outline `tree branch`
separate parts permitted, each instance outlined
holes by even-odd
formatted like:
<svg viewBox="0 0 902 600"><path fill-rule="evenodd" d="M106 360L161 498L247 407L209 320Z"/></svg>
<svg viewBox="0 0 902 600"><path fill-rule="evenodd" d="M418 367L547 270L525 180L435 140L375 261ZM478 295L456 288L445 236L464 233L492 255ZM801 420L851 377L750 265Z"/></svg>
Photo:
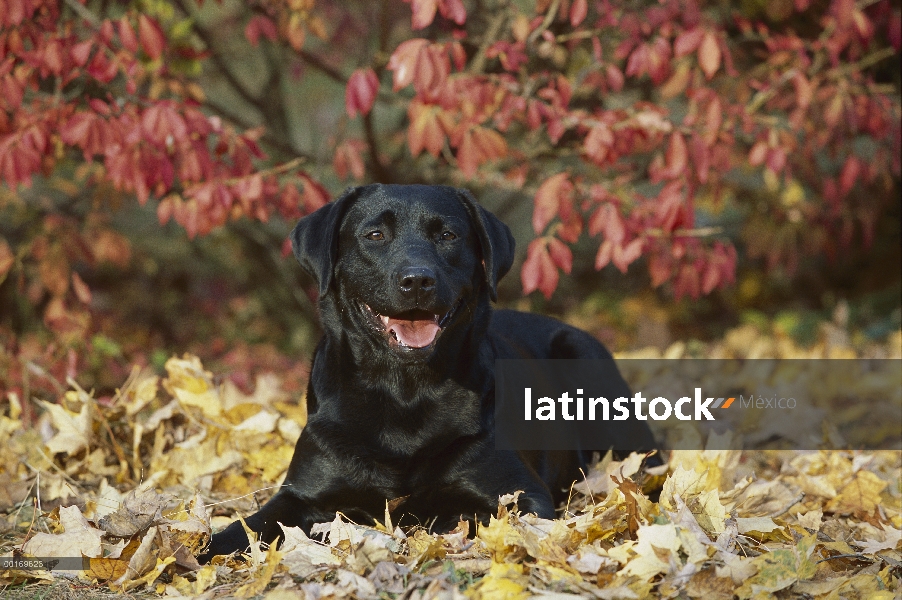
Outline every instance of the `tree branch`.
<svg viewBox="0 0 902 600"><path fill-rule="evenodd" d="M247 102L262 112L265 112L260 99L252 94L229 68L223 58L216 50L211 36L208 31L201 27L193 17L194 16L186 4L184 0L174 0L175 4L184 12L186 16L192 17L192 27L194 31L201 39L210 53L210 57L213 62L222 75L239 96Z"/></svg>
<svg viewBox="0 0 902 600"><path fill-rule="evenodd" d="M553 0L546 14L544 19L538 28L533 31L527 38L527 45L532 45L554 21L557 15L562 0Z"/></svg>
<svg viewBox="0 0 902 600"><path fill-rule="evenodd" d="M346 85L348 78L337 69L327 64L319 57L303 49L298 51L299 56L305 61L335 81L340 83Z"/></svg>
<svg viewBox="0 0 902 600"><path fill-rule="evenodd" d="M473 59L470 66L470 71L475 74L481 74L485 68L485 64L487 59L486 54L489 47L498 37L502 27L506 21L507 15L505 11L501 11L492 19L481 42L476 54Z"/></svg>
<svg viewBox="0 0 902 600"><path fill-rule="evenodd" d="M394 183L394 177L388 171L379 158L378 154L378 144L376 138L371 111L363 116L363 122L365 135L373 168L373 173L377 182L382 183Z"/></svg>
<svg viewBox="0 0 902 600"><path fill-rule="evenodd" d="M262 135L261 140L278 150L288 155L299 157L311 162L316 162L313 156L298 150L288 143L281 139L275 137L267 131ZM257 126L247 121L230 110L215 102L208 98L203 102L205 106L220 116L244 129L251 129Z"/></svg>
<svg viewBox="0 0 902 600"><path fill-rule="evenodd" d="M100 27L101 23L100 19L87 8L75 0L65 0L65 4L70 7L73 11L85 20L89 22L93 27L98 28Z"/></svg>

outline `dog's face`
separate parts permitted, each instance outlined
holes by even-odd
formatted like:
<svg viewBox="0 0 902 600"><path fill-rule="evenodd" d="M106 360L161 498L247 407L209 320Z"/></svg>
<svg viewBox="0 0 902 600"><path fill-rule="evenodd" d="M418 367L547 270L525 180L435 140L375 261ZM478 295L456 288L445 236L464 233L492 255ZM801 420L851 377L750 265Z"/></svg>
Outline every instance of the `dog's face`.
<svg viewBox="0 0 902 600"><path fill-rule="evenodd" d="M376 193L359 199L347 210L340 228L338 256L334 274L340 298L360 311L360 325L373 331L394 351L408 355L429 353L466 299L473 296L474 286L483 278L477 242L465 208L447 189L430 190L429 194L411 193L410 188L400 188L391 193Z"/></svg>
<svg viewBox="0 0 902 600"><path fill-rule="evenodd" d="M332 293L345 329L351 328L391 354L406 361L426 360L433 353L446 331L464 325L480 295L494 298L497 281L509 268L513 258L513 240L507 227L475 203L467 192L444 186L395 186L374 185L351 190L338 200L300 221L293 235L295 253L301 263L319 281L321 299Z"/></svg>

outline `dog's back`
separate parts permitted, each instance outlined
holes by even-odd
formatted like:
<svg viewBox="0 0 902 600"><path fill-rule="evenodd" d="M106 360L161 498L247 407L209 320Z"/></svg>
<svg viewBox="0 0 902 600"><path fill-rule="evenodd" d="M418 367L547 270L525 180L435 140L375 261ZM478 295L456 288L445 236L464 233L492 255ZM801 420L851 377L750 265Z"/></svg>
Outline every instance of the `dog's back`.
<svg viewBox="0 0 902 600"><path fill-rule="evenodd" d="M494 310L486 339L493 347L495 359L580 359L613 360L612 355L603 344L586 332L547 316L510 310ZM521 451L520 455L536 472L549 489L556 504L567 500L569 488L574 481L582 479L594 452L604 453L613 448L618 459L623 454L616 449L625 448L640 452L653 450L656 446L651 432L644 424L633 419L607 428L606 439L610 446L602 448L587 444L578 451ZM601 391L606 398L631 397L630 387L613 367L615 376L606 381L607 388ZM649 458L650 466L662 463L657 455Z"/></svg>

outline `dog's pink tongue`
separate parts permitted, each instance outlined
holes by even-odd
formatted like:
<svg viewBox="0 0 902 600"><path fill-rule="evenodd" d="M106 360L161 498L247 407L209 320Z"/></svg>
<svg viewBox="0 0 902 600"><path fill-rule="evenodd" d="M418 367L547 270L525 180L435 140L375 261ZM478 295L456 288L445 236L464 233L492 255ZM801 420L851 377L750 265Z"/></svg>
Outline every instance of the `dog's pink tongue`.
<svg viewBox="0 0 902 600"><path fill-rule="evenodd" d="M405 320L389 318L387 326L389 332L393 332L399 341L407 346L415 348L422 348L427 346L433 342L439 330L438 324L433 320Z"/></svg>

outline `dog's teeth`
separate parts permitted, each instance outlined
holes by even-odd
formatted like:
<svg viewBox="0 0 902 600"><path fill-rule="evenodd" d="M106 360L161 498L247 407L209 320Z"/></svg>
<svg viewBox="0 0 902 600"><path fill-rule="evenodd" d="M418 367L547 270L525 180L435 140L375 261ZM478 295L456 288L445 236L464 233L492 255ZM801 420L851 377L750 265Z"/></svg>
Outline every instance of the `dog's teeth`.
<svg viewBox="0 0 902 600"><path fill-rule="evenodd" d="M389 317L387 316L378 315L383 324L387 327L389 322Z"/></svg>

